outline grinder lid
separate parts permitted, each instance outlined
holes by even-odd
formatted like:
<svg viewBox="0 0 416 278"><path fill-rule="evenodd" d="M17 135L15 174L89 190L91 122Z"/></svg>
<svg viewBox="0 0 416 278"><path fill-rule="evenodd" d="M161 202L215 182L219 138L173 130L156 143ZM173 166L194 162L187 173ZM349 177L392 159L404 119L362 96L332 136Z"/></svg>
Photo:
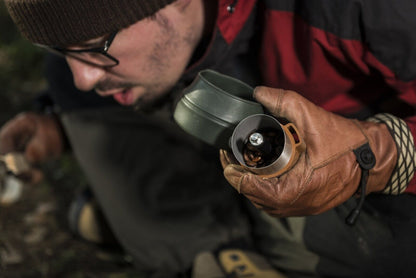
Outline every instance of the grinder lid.
<svg viewBox="0 0 416 278"><path fill-rule="evenodd" d="M243 119L251 115L264 113L263 107L252 98L253 88L239 80L212 70L205 70L199 72L193 83L184 90L184 95L178 103L174 112L174 118L178 125L188 133L205 142L218 148L229 149L229 140L236 125Z"/></svg>

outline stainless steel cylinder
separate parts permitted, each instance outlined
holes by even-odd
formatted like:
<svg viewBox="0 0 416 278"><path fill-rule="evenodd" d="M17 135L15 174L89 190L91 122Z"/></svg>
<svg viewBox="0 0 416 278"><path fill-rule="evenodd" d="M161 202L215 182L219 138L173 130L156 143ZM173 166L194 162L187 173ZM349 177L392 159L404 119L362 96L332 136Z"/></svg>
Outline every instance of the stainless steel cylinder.
<svg viewBox="0 0 416 278"><path fill-rule="evenodd" d="M244 119L236 126L230 139L230 146L235 157L241 165L245 167L250 171L259 175L269 177L281 175L292 167L298 158L301 151L303 151L303 144L295 127L291 123L283 124L277 119L271 116L263 114L250 115ZM269 143L269 153L265 153L261 150L258 151L258 157L250 157L254 160L258 161L262 160L259 156L266 156L265 161L258 165L252 161L248 161L247 150L252 144L252 136L259 137L258 133L263 137L268 134L272 134L273 138L267 139L271 142L260 143L262 144ZM254 147L259 147L255 142Z"/></svg>

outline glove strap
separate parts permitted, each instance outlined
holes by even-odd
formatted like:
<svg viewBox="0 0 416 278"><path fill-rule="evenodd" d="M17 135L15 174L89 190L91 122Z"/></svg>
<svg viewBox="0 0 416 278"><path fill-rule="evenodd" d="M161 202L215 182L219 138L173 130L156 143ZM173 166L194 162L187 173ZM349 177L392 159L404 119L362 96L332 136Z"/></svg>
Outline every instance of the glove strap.
<svg viewBox="0 0 416 278"><path fill-rule="evenodd" d="M369 170L375 166L376 160L375 156L370 147L368 143L366 143L353 151L355 155L361 169L362 169L362 173L360 181L360 198L355 208L353 209L345 220L348 225L354 225L359 215L366 196L366 188L369 172Z"/></svg>

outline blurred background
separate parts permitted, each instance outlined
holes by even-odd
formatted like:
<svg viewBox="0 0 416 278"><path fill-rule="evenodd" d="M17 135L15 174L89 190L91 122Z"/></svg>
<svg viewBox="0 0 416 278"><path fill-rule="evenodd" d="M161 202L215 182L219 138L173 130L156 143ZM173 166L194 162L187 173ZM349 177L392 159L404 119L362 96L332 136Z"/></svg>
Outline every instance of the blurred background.
<svg viewBox="0 0 416 278"><path fill-rule="evenodd" d="M79 239L69 232L67 220L67 213L69 205L75 194L87 184L72 155L67 153L62 159L42 166L46 176L44 182L35 186L24 185L20 197L10 204L0 206L0 278L49 277L109 277L113 278L132 277L141 277L131 266L129 257L97 245L92 244ZM33 100L47 85L43 75L43 51L37 48L21 37L7 13L4 3L0 1L0 126L18 113L32 109Z"/></svg>
<svg viewBox="0 0 416 278"><path fill-rule="evenodd" d="M30 106L31 100L35 94L46 87L43 77L43 52L33 46L27 41L23 39L17 31L7 12L3 2L0 2L0 82L1 86L0 101L1 115L0 120L2 123L9 117L8 113L15 113Z"/></svg>

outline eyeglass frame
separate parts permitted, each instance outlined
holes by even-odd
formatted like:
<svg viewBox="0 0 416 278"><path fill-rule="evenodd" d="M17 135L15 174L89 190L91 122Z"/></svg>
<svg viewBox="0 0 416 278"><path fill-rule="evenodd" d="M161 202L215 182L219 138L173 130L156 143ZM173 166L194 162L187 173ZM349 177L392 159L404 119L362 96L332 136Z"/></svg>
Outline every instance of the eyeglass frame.
<svg viewBox="0 0 416 278"><path fill-rule="evenodd" d="M119 60L107 53L114 39L118 32L119 31L114 31L116 32L111 33L105 42L103 46L84 49L71 49L63 48L55 46L49 46L37 44L36 45L45 49L55 54L58 54L64 56L69 56L82 62L92 65L100 67L113 67L119 65ZM88 60L81 57L76 56L68 55L68 53L97 53L102 55L114 62L114 64L104 65L98 64Z"/></svg>

